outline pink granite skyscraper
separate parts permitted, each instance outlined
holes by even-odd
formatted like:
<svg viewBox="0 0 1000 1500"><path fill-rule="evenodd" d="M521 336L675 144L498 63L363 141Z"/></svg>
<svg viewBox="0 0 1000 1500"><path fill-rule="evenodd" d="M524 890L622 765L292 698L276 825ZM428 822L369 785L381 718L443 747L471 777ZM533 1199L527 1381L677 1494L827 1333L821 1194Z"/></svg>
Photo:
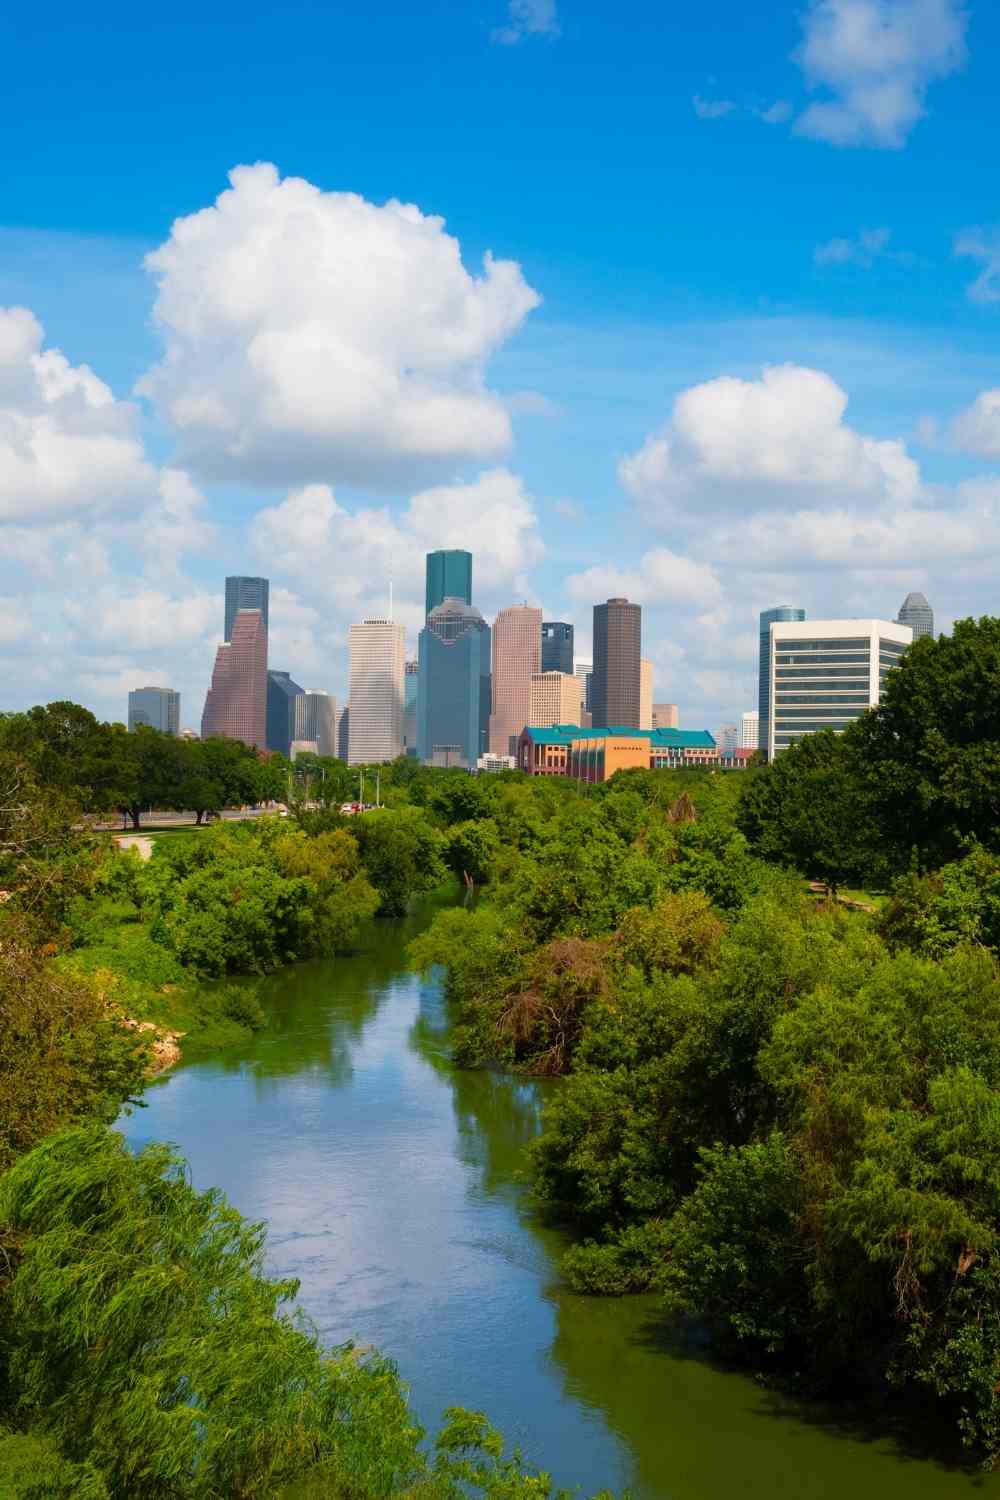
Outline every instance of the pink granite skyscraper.
<svg viewBox="0 0 1000 1500"><path fill-rule="evenodd" d="M267 660L267 628L260 609L239 609L235 615L231 631L231 640L218 647L211 685L207 693L202 719L202 738L221 737L239 740L262 749L266 744Z"/></svg>
<svg viewBox="0 0 1000 1500"><path fill-rule="evenodd" d="M492 709L489 732L489 746L491 754L503 756L515 753L513 748L522 729L530 722L531 678L540 671L542 610L524 605L502 609L497 615L492 634Z"/></svg>

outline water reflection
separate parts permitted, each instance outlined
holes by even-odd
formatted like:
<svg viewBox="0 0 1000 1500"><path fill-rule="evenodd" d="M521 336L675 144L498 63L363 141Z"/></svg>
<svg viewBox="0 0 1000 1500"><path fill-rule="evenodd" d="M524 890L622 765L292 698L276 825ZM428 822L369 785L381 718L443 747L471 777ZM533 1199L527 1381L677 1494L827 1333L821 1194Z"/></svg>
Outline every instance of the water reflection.
<svg viewBox="0 0 1000 1500"><path fill-rule="evenodd" d="M945 1500L977 1488L1000 1500L1000 1482L952 1474L930 1463L900 1462L892 1443L798 1419L746 1377L724 1372L663 1336L652 1299L603 1300L574 1297L560 1287L554 1269L560 1238L527 1212L522 1174L525 1146L536 1131L544 1085L451 1067L441 987L405 971L404 945L425 914L405 923L374 925L364 952L335 962L305 964L266 980L261 996L270 1024L243 1049L179 1069L148 1095L149 1107L123 1122L132 1140L173 1139L188 1158L198 1186L219 1185L246 1215L268 1220L271 1269L302 1279L301 1302L331 1344L355 1335L392 1356L411 1385L417 1415L430 1425L452 1401L484 1409L533 1460L582 1490L631 1487L638 1500L721 1500L729 1495L833 1500L853 1491L860 1500Z"/></svg>

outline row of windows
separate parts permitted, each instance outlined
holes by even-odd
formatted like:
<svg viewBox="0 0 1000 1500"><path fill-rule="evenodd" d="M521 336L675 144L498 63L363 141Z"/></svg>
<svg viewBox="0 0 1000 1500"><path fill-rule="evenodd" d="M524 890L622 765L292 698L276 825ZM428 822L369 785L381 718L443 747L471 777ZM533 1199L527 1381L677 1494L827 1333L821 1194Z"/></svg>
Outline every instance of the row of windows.
<svg viewBox="0 0 1000 1500"><path fill-rule="evenodd" d="M775 665L801 664L816 661L817 663L856 662L867 663L870 658L870 652L866 649L858 652L824 653L819 659L815 654L799 655L782 652L775 655Z"/></svg>
<svg viewBox="0 0 1000 1500"><path fill-rule="evenodd" d="M887 640L880 638L879 643L880 652L886 652L900 658L908 648L908 644Z"/></svg>
<svg viewBox="0 0 1000 1500"><path fill-rule="evenodd" d="M826 730L840 732L846 729L852 720L797 724L782 731L776 731L774 737L775 744L779 746L786 745L806 734Z"/></svg>
<svg viewBox="0 0 1000 1500"><path fill-rule="evenodd" d="M823 652L839 649L862 648L867 651L870 647L869 637L839 639L811 640L788 640L782 641L774 636L776 651L819 651Z"/></svg>
<svg viewBox="0 0 1000 1500"><path fill-rule="evenodd" d="M821 704L810 707L796 708L783 707L775 712L775 723L780 726L784 722L806 718L810 719L829 718L845 719L859 716L868 706L867 702L859 705L845 705Z"/></svg>
<svg viewBox="0 0 1000 1500"><path fill-rule="evenodd" d="M801 678L823 679L848 677L867 681L869 676L867 664L853 667L828 667L820 661L808 667L777 667L774 674L776 682L788 679Z"/></svg>
<svg viewBox="0 0 1000 1500"><path fill-rule="evenodd" d="M777 694L776 699L776 717L782 717L782 705L792 706L810 704L829 704L831 708L856 704L868 706L870 701L867 693L849 693L837 692L835 696L831 693L821 694L804 693L788 694Z"/></svg>

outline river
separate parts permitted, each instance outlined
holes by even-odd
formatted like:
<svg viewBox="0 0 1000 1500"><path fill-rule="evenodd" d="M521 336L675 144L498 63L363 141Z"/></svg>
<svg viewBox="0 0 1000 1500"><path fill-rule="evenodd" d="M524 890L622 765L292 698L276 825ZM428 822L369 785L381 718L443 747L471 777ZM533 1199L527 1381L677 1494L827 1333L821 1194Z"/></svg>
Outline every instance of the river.
<svg viewBox="0 0 1000 1500"><path fill-rule="evenodd" d="M269 1271L301 1279L300 1301L329 1344L355 1337L394 1358L411 1389L414 1411L431 1429L448 1403L483 1409L531 1461L582 1492L629 1489L636 1500L960 1500L964 1496L1000 1500L1000 1478L949 1469L814 1408L795 1407L664 1334L651 1298L587 1299L562 1290L554 1266L560 1238L531 1218L521 1177L524 1146L536 1130L545 1085L451 1066L441 989L405 970L405 940L427 918L423 911L404 922L372 924L365 950L350 958L303 964L270 977L262 988L269 1025L242 1048L177 1068L147 1092L147 1105L119 1124L130 1141L171 1140L188 1159L196 1187L219 1186L247 1217L267 1221Z"/></svg>

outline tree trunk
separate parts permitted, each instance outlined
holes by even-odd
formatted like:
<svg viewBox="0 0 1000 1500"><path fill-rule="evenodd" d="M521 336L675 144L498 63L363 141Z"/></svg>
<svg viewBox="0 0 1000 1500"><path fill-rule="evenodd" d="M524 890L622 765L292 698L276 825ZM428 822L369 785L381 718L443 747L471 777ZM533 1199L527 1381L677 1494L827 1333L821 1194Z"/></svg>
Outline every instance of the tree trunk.
<svg viewBox="0 0 1000 1500"><path fill-rule="evenodd" d="M138 832L141 828L141 816L142 808L128 810L132 821L133 830Z"/></svg>

